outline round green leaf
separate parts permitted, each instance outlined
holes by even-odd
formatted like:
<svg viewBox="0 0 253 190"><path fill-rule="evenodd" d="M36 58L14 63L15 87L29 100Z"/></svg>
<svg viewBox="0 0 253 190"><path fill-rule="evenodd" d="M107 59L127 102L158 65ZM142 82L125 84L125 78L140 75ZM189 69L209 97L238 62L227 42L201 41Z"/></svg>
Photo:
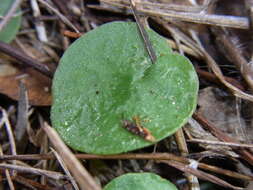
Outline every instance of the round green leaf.
<svg viewBox="0 0 253 190"><path fill-rule="evenodd" d="M177 190L176 186L168 181L169 180L164 179L159 176L155 174L149 173L130 173L123 175L114 179L108 184L105 186L103 190Z"/></svg>
<svg viewBox="0 0 253 190"><path fill-rule="evenodd" d="M13 17L8 23L0 32L0 41L8 43L11 42L12 39L14 39L20 27L21 23L21 15L17 15ZM0 7L0 16L2 17L6 15L12 5L15 0L1 0Z"/></svg>
<svg viewBox="0 0 253 190"><path fill-rule="evenodd" d="M156 140L156 142L170 135L183 125L192 114L196 106L196 102L198 87L198 80L194 69L189 60L182 56L173 53L167 44L166 40L153 31L147 30L152 44L156 52L158 58L156 64L152 64L141 39L135 23L127 22L114 22L104 25L86 34L73 43L70 48L66 51L61 59L60 64L55 74L53 82L53 104L51 112L51 119L53 125L68 145L75 149L89 153L100 154L115 154L137 149L153 144L143 138L129 132L123 126L126 120L132 124L136 124L132 118L135 117L139 118L142 126L149 130Z"/></svg>

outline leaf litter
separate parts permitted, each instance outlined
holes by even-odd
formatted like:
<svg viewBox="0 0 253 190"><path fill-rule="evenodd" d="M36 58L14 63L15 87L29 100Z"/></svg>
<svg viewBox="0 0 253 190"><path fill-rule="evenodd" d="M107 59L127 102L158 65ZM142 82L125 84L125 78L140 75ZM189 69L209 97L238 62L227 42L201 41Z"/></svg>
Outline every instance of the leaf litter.
<svg viewBox="0 0 253 190"><path fill-rule="evenodd" d="M233 26L244 28L241 30L236 30L228 27L224 36L236 38L234 42L240 53L246 60L248 64L252 63L252 51L250 47L251 39L249 38L251 31L247 25L243 24L248 22L249 15L246 10L250 10L250 0L244 4L238 1L226 2L219 1L214 3L216 7L211 3L207 1L200 1L200 6L190 4L196 1L173 1L173 3L160 1L157 3L149 1L141 1L137 3L137 10L143 14L153 18L147 20L149 25L166 37L174 49L178 49L178 43L182 48L183 52L193 61L195 66L211 74L213 78L207 78L206 75L200 75L200 84L201 88L212 87L218 88L226 91L232 97L233 103L236 98L233 95L243 98L235 101L242 104L228 109L229 103L224 103L229 97L223 97L223 101L216 97L218 93L216 90L207 96L210 103L206 103L205 108L202 106L202 113L206 112L205 116L217 125L225 127L223 133L233 135L233 130L239 130L237 125L231 123L234 117L240 118L242 127L246 125L246 133L249 137L247 142L239 134L239 139L242 143L252 143L251 134L252 132L248 130L252 122L251 103L243 99L244 98L251 100L249 87L243 79L244 73L234 67L226 67L232 65L234 61L231 57L227 60L222 56L219 48L220 44L214 44L210 37L217 35L219 38L220 33L210 34L211 30L198 30L200 25L185 22L184 18L177 17L180 21L173 19L176 13L180 17L182 12L190 17L194 15L187 12L193 10L198 13L205 14L205 19L209 20L209 15L205 12L207 9L209 14L219 14L219 19L213 21L221 25L224 24L222 18L227 19L222 15L231 15L234 22L226 26L235 27ZM71 18L74 22L73 23L83 34L103 23L110 21L132 19L129 15L131 14L130 9L123 7L119 8L122 2L128 5L128 2L120 1L100 1L100 4L88 3L84 5L78 0L71 2L65 1L60 7L54 0L51 5L67 18ZM247 189L251 189L252 183L247 187L248 181L253 181L245 178L238 178L236 174L252 177L252 173L246 170L250 168L249 164L244 163L242 154L236 152L240 159L228 157L226 152L222 153L223 159L220 159L221 154L217 155L210 149L201 144L193 146L187 142L188 147L190 152L187 157L196 156L193 158L198 159L205 155L204 159L199 161L199 167L203 164L217 165L217 170L224 168L236 172L229 177L218 174L216 176L239 186L243 186ZM139 150L134 152L131 158L124 154L120 158L127 158L123 161L112 160L108 161L102 156L93 155L95 158L103 163L103 169L99 170L99 163L92 166L98 170L92 175L104 185L114 178L121 165L121 170L118 174L125 173L140 169L142 171L148 159L154 159L152 147ZM55 65L56 55L61 56L65 49L74 39L67 36L63 36L59 31L64 31L69 30L68 25L59 22L56 16L55 12L51 12L50 8L43 6L39 4L42 15L39 19L46 24L44 26L50 38L50 42L46 45L52 50L50 54L44 54L41 59L34 55L35 59ZM21 173L15 176L5 175L1 178L1 182L9 181L0 185L4 190L9 184L12 189L13 184L17 189L24 189L31 186L40 189L50 189L71 186L68 180L52 181L47 178L44 182L35 179ZM38 40L31 22L31 12L23 12L23 20L20 32L15 41L22 39L22 44L27 47L34 48L39 52L38 44L45 45ZM186 182L182 184L182 179L185 179L183 173L175 170L171 167L166 168L155 162L151 166L150 170L174 182L179 189L189 189ZM36 157L39 161L25 161L21 164L29 164L32 166L40 165L40 161L46 156L51 156L49 151L46 155L38 154L42 148L33 146L30 140L27 145L28 146L23 155L16 155L16 160L26 157L32 160ZM40 90L43 88L35 88L36 94L33 98L29 98L29 102L37 112L43 115L43 120L49 120L49 111L47 107L42 108L34 105L43 105L40 102L48 102L44 105L50 105L51 102L42 98L50 95L50 91L47 96ZM1 74L8 75L18 72L18 77L23 75L24 66L17 66L17 61L11 60L1 56ZM17 119L15 112L16 102L2 95L3 100L0 105L5 109L12 129L14 130ZM10 78L10 79L1 93L7 95L12 98L18 100L18 82L15 86L11 84L17 76ZM3 154L0 158L10 154L11 150L10 142L3 127L1 127L0 140ZM175 43L174 40L164 26L175 26L179 31L184 33L191 41L184 37L179 38L179 42ZM35 133L40 130L38 115L34 114L28 121L32 129ZM207 54L201 53L201 48L194 37L192 30L200 38L203 46L214 59L214 60L207 59ZM169 152L173 150L164 145L168 138L156 145L156 152ZM51 171L60 171L59 165L46 161L47 165L46 170ZM233 78L239 84L243 84L244 89L238 88L233 88L233 83L227 82L227 77ZM230 127L228 131L225 124L220 121L215 120L215 113L211 119L208 113L216 112L216 117L222 117ZM141 153L147 153L148 156L136 161L134 166L130 159L140 156ZM210 109L215 109L210 105L217 101L220 102L219 113ZM170 17L165 18L163 6L167 9L174 9ZM207 61L215 61L216 65L210 65L212 69L216 69L214 73L207 69ZM22 3L21 10L31 10L29 3ZM200 181L200 185L209 185L211 189L219 189L213 184ZM39 86L47 80L47 77L38 79L35 86ZM165 25L161 26L157 17L157 13L161 13L160 18L165 21ZM154 11L152 12L142 11L144 3L149 4L147 8ZM31 81L39 75L37 71L34 71L35 74L30 76L27 81ZM10 66L2 66L2 58L5 62L11 62ZM229 56L229 50L223 48L225 54ZM235 168L235 161L243 166ZM209 29L213 27L211 23L211 26L201 25L205 28ZM209 156L203 153L207 150L211 151ZM87 161L83 164L87 166L93 161ZM2 78L0 86L2 89L2 82L6 79ZM223 73L217 71L218 66ZM228 87L224 89L222 83ZM5 123L1 118L1 124ZM193 136L194 132L188 132ZM179 152L171 152L177 155ZM209 169L205 173L211 173ZM3 67L8 68L3 71ZM184 163L188 166L188 163L180 161ZM221 173L226 175L226 171ZM223 112L226 110L229 114ZM120 159L111 157L111 159ZM238 108L240 112L238 116ZM201 145L202 149L198 149ZM232 150L228 150L230 154ZM50 88L50 83L47 83Z"/></svg>

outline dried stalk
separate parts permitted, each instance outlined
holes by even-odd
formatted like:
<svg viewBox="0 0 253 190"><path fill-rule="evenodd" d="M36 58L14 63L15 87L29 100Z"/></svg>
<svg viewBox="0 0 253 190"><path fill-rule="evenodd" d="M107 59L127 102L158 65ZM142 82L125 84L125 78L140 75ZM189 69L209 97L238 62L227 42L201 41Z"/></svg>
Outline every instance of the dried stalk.
<svg viewBox="0 0 253 190"><path fill-rule="evenodd" d="M60 164L62 168L66 174L69 178L71 183L72 184L74 189L77 190L79 190L79 188L75 180L74 179L66 166L66 165L58 153L52 148L51 149L56 158Z"/></svg>
<svg viewBox="0 0 253 190"><path fill-rule="evenodd" d="M246 148L253 148L253 145L251 144L234 143L230 142L226 142L214 141L199 139L194 139L194 138L190 140L187 140L187 142L199 143L208 144L214 145L225 146L237 147Z"/></svg>
<svg viewBox="0 0 253 190"><path fill-rule="evenodd" d="M234 186L215 176L211 175L199 170L193 168L187 165L174 161L159 161L159 162L167 164L175 168L176 168L181 171L193 174L194 175L201 179L206 180L224 187L228 187L237 190L243 190L244 188Z"/></svg>
<svg viewBox="0 0 253 190"><path fill-rule="evenodd" d="M15 188L12 180L10 174L9 170L5 170L5 175L7 179L7 180L10 190L15 190ZM1 145L0 146L0 156L3 156L3 153ZM3 163L5 163L4 161Z"/></svg>
<svg viewBox="0 0 253 190"><path fill-rule="evenodd" d="M55 180L65 179L68 177L64 175L63 175L58 172L49 171L35 168L31 167L27 167L23 166L8 164L2 164L4 163L0 164L0 168L3 169L15 170L22 173L29 173L39 175L43 175L47 177L51 178Z"/></svg>
<svg viewBox="0 0 253 190"><path fill-rule="evenodd" d="M11 125L9 121L8 116L6 112L3 108L0 107L0 109L2 113L2 120L0 123L2 123L3 120L3 122L5 125L6 130L8 135L11 151L12 155L15 155L13 156L17 155L16 146L15 140L14 137L12 130ZM12 162L15 166L16 162L15 160L14 160ZM12 175L16 175L16 172L12 172Z"/></svg>
<svg viewBox="0 0 253 190"><path fill-rule="evenodd" d="M176 139L177 145L180 151L182 156L188 156L189 152L187 146L183 132L183 131L184 130L180 129L175 133L175 137ZM192 190L200 190L200 187L199 182L197 177L189 173L186 173L186 176L189 183L189 188Z"/></svg>
<svg viewBox="0 0 253 190"><path fill-rule="evenodd" d="M110 155L103 155L83 154L75 154L75 157L79 159L91 160L96 159L110 159L108 160L115 159L124 159L151 160L170 160L180 162L185 164L189 164L190 162L188 158L178 156L168 153L154 153L148 154L150 153L146 153L142 154L130 154ZM0 161L13 160L47 160L56 159L54 155L50 154L28 154L24 155L15 155L17 156L10 155L6 155L0 156ZM226 175L228 175L226 173L233 173L229 176L234 177L240 179L249 180L253 180L253 176L249 176L241 174L237 175L238 173L227 170L224 170L217 167L208 165L203 163L199 163L199 168L208 170L208 168L215 168L214 170L210 170L212 171ZM226 172L223 171L228 171Z"/></svg>
<svg viewBox="0 0 253 190"><path fill-rule="evenodd" d="M52 7L49 3L43 0L38 0L39 2L45 6L50 10L56 14L63 22L75 31L75 32L80 33L78 29L67 19L69 18L67 18L59 12L56 8Z"/></svg>
<svg viewBox="0 0 253 190"><path fill-rule="evenodd" d="M159 11L157 10L151 10L139 7L137 7L137 10L142 13L149 16L159 17L163 17L163 19L170 21L172 20L170 19L175 19L187 22L217 26L227 27L245 29L249 29L249 19L246 17L231 16L221 15L213 15L198 13L183 12L173 11L164 11L158 7ZM112 0L101 0L99 1L110 5L117 6L121 8L129 9L129 7L122 4L121 3L120 1L116 3L111 1Z"/></svg>
<svg viewBox="0 0 253 190"><path fill-rule="evenodd" d="M43 129L44 129L50 140L56 149L66 165L71 172L74 177L82 190L101 190L101 187L97 184L96 183L93 178L83 166L80 162L75 156L64 143L60 138L56 131L52 128L46 123L44 123Z"/></svg>

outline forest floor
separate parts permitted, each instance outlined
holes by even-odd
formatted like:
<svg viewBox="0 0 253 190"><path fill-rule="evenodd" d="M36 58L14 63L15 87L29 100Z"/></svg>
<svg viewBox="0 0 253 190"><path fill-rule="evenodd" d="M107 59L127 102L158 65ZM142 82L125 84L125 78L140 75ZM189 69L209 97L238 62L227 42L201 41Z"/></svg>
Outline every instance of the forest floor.
<svg viewBox="0 0 253 190"><path fill-rule="evenodd" d="M44 189L48 190L63 189L100 189L116 177L131 172L152 172L174 183L179 190L244 189L253 190L253 111L252 107L253 97L253 35L252 31L253 9L253 0L212 1L206 0L135 0L135 7L141 19L141 25L154 30L165 38L173 50L187 57L194 66L199 78L199 88L197 108L193 115L185 125L172 136L168 137L154 145L125 154L103 156L82 153L68 148L51 127L50 110L52 103L51 87L53 76L63 54L76 39L81 36L105 23L116 21L136 21L128 0L100 0L94 1L70 0L25 0L21 1L13 0L13 4L19 4L22 15L21 28L11 43L0 42L0 182L0 190L12 189ZM5 18L0 17L0 27Z"/></svg>

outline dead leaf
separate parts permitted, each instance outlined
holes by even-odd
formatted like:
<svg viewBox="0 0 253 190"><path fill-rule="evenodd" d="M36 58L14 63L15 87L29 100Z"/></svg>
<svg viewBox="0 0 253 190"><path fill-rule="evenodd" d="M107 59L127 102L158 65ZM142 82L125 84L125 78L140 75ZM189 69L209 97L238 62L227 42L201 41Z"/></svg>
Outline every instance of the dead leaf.
<svg viewBox="0 0 253 190"><path fill-rule="evenodd" d="M235 97L227 95L226 92L223 91L219 89L211 87L207 87L207 88L201 90L199 94L198 104L200 108L199 107L198 113L199 113L204 116L207 120L214 124L216 127L220 129L227 134L241 142L245 142L245 139L253 138L246 134L252 134L248 131L247 133L247 126L245 121L242 116L241 118L240 110L238 113L238 106Z"/></svg>
<svg viewBox="0 0 253 190"><path fill-rule="evenodd" d="M30 68L26 68L18 69L10 64L6 63L2 63L1 65L0 63L1 68L4 68L4 70L1 69L0 74L0 93L4 94L8 96L13 99L18 100L19 96L19 82L21 79L27 88L28 92L28 96L29 104L32 105L43 106L47 106L51 105L51 79Z"/></svg>
<svg viewBox="0 0 253 190"><path fill-rule="evenodd" d="M190 119L189 118L188 123L184 128L189 131L193 138L213 141L220 141L210 133L202 128L198 122L197 123L194 119ZM231 147L225 146L220 146L216 145L206 144L199 143L199 147L200 146L207 150L215 152L213 153L215 154L219 153L222 155L227 155L233 157L239 157L236 153L232 151Z"/></svg>

